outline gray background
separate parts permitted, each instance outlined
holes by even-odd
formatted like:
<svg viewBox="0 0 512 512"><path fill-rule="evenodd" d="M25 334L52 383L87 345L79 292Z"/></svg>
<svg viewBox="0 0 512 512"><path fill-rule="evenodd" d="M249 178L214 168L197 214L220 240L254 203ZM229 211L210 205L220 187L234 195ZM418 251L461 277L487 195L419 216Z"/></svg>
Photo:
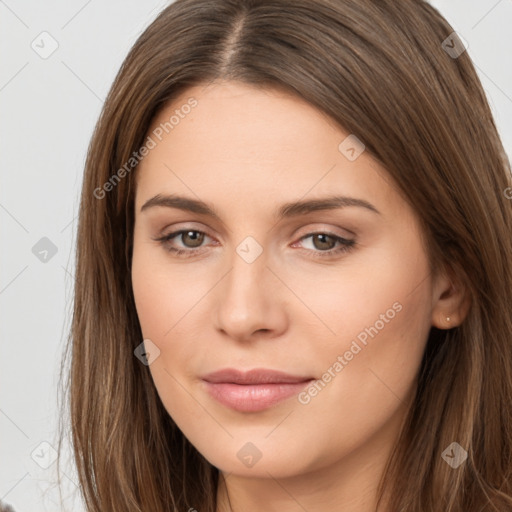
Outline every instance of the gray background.
<svg viewBox="0 0 512 512"><path fill-rule="evenodd" d="M0 371L0 498L15 506L17 512L83 510L74 496L76 475L70 462L62 473L65 495L61 500L55 486L57 464L51 464L55 443L58 410L56 400L59 363L69 325L72 293L73 258L78 200L86 150L95 123L111 83L125 55L138 36L168 2L124 0L50 1L0 1L0 40L3 48L0 75L0 152L1 158L0 219L2 242L2 257L0 269L0 305L2 309ZM512 155L512 0L434 0L434 4L469 44L468 50L476 65L486 91L507 152ZM51 49L51 44L58 44L56 51L45 59L39 54ZM51 36L39 36L45 30Z"/></svg>

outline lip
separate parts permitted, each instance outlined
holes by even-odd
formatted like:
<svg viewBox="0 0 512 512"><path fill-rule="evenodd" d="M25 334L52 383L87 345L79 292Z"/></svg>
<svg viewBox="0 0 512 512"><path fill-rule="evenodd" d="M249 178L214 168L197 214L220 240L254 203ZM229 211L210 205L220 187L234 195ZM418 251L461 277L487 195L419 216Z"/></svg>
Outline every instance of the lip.
<svg viewBox="0 0 512 512"><path fill-rule="evenodd" d="M257 412L268 408L300 392L305 386L315 379L309 376L298 376L274 370L259 368L244 371L228 368L211 373L202 377L208 393L220 403L232 409L242 412Z"/></svg>

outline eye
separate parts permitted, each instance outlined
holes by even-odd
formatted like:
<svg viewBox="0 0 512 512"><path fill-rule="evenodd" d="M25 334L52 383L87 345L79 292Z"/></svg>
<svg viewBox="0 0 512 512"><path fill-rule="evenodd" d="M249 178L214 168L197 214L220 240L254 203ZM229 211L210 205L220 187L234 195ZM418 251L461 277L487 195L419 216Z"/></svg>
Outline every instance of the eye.
<svg viewBox="0 0 512 512"><path fill-rule="evenodd" d="M206 233L197 230L189 229L185 229L173 232L156 239L159 242L169 251L177 255L189 256L196 254L201 246L205 238L211 238ZM176 239L182 243L182 247L174 247L174 239Z"/></svg>
<svg viewBox="0 0 512 512"><path fill-rule="evenodd" d="M322 258L329 257L342 253L347 252L353 248L356 244L355 240L350 240L331 233L321 232L317 232L308 234L302 237L298 242L311 239L312 249L306 249L311 252L313 257L318 257Z"/></svg>

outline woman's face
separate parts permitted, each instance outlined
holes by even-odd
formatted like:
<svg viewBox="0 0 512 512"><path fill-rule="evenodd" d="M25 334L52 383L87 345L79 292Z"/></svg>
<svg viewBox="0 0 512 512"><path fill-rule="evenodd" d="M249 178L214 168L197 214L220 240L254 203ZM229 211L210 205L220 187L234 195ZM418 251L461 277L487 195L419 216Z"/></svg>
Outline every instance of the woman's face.
<svg viewBox="0 0 512 512"><path fill-rule="evenodd" d="M233 82L191 88L158 114L148 134L147 153L137 171L136 213L132 273L134 297L150 363L149 369L164 406L186 437L212 464L227 473L259 477L285 477L318 470L365 453L386 453L398 430L410 400L440 291L431 275L418 221L384 170L355 139L302 99L273 90L261 90ZM244 372L255 369L283 372L290 376L253 372L248 379ZM240 371L236 374L210 375L225 368Z"/></svg>

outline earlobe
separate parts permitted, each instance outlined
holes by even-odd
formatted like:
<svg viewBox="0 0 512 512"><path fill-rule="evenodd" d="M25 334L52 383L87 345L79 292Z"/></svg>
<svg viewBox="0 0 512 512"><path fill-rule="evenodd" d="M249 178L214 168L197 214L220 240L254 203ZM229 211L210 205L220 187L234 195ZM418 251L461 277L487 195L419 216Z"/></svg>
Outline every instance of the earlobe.
<svg viewBox="0 0 512 512"><path fill-rule="evenodd" d="M462 278L451 270L441 275L440 275L434 284L433 291L432 316L431 322L433 326L442 329L450 329L458 326L463 322L467 315L471 303L469 291Z"/></svg>
<svg viewBox="0 0 512 512"><path fill-rule="evenodd" d="M433 323L431 324L439 329L449 329L455 327L461 323L459 322L455 322L456 319L451 317L452 316L444 316L444 314L440 314L442 315L433 316L432 322Z"/></svg>

